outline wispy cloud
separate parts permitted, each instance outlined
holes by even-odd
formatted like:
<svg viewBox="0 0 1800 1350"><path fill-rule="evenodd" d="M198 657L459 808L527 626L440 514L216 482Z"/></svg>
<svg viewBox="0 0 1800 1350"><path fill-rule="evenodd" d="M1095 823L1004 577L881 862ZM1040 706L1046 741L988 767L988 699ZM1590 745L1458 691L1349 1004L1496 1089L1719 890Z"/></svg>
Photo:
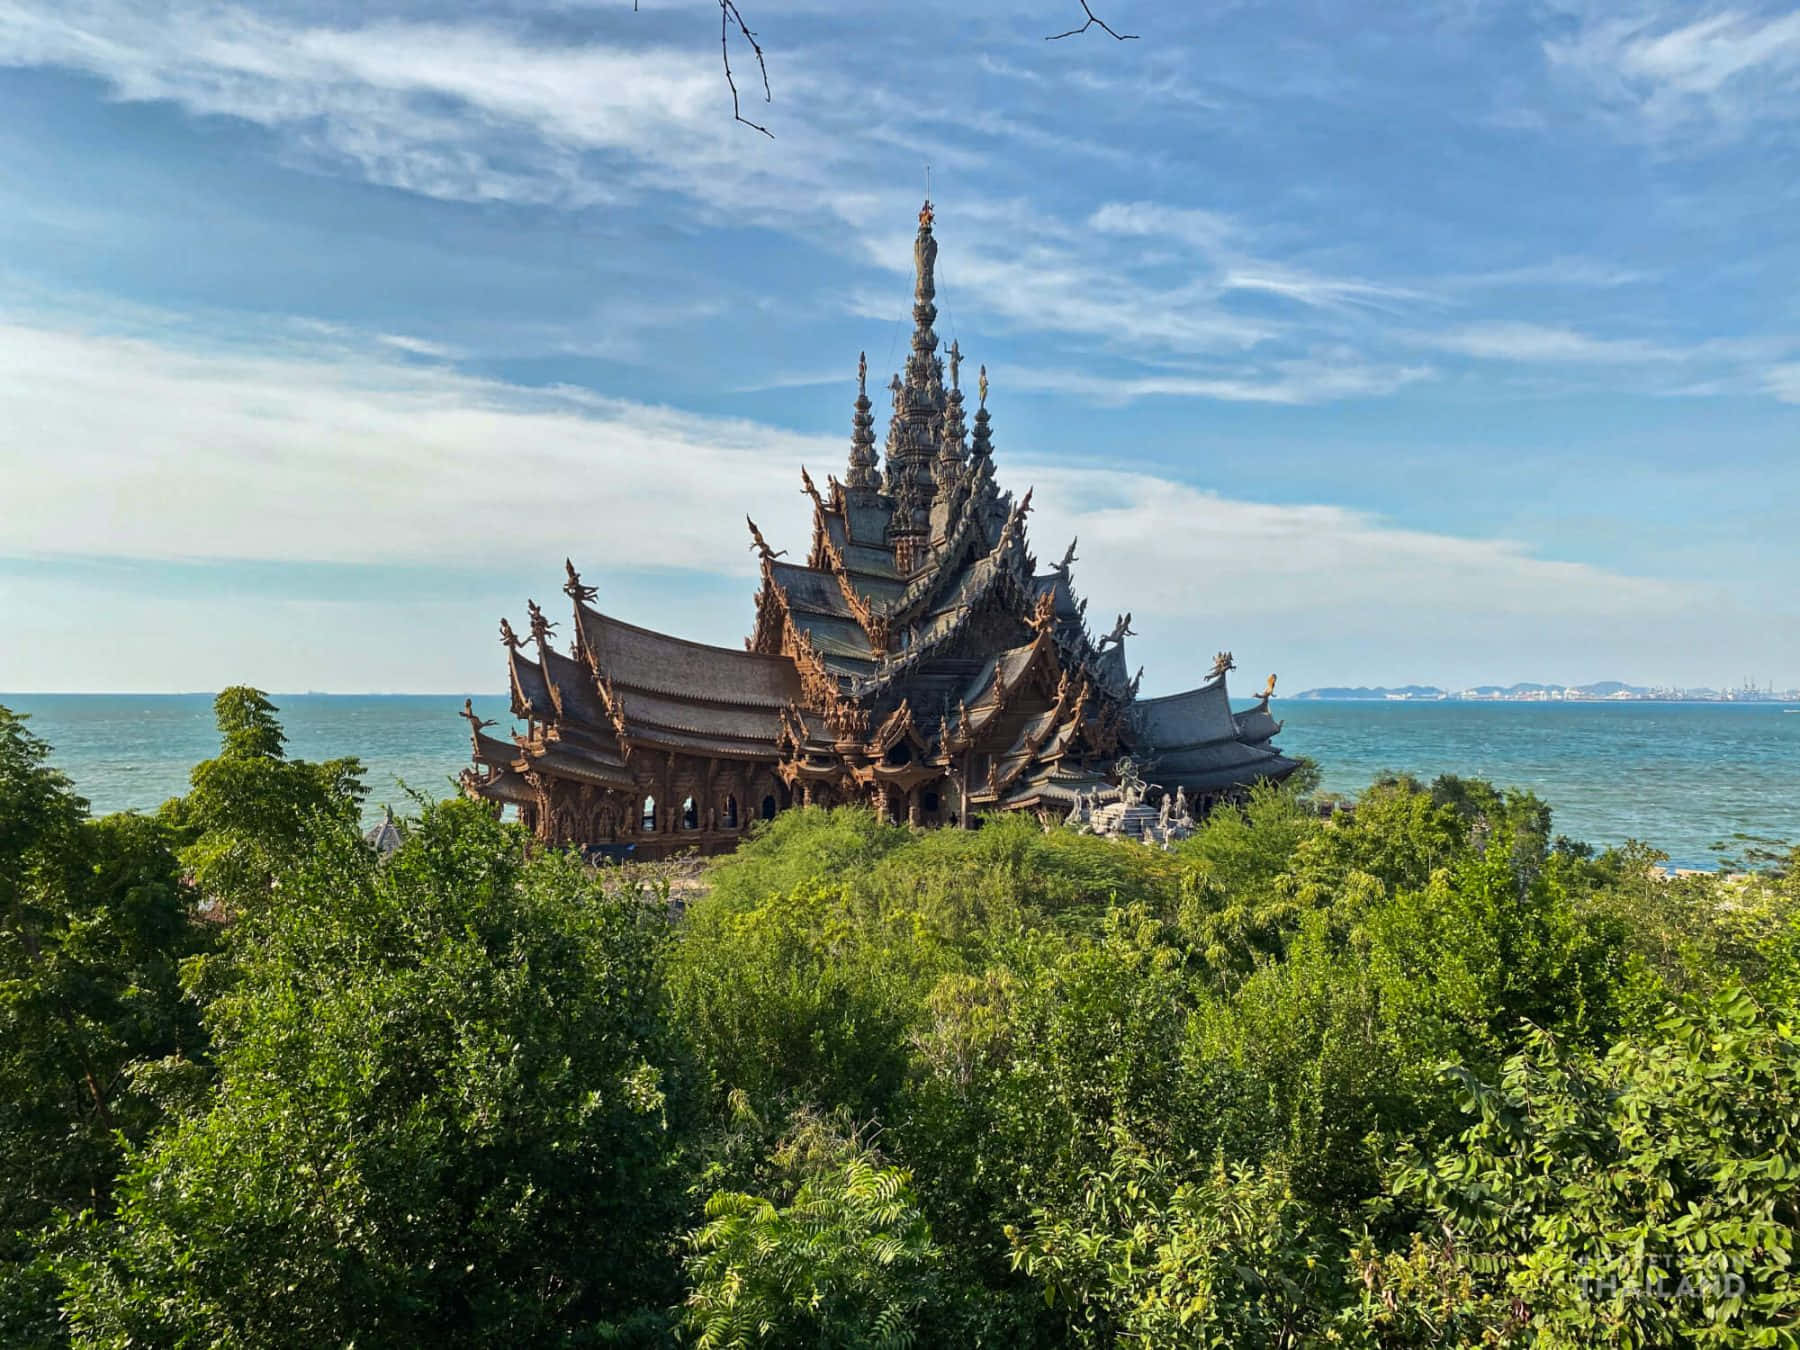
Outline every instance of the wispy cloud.
<svg viewBox="0 0 1800 1350"><path fill-rule="evenodd" d="M0 502L0 531L14 554L476 566L553 562L566 554L591 565L747 576L754 570L741 533L747 508L775 539L798 537L793 477L802 462L830 472L846 453L845 443L738 420L704 417L567 390L528 390L332 343L278 357L242 356L28 323L0 325L0 397L27 436L10 444L12 488ZM1298 612L1345 600L1387 606L1443 603L1498 586L1506 605L1652 609L1680 597L1679 588L1536 559L1516 545L1394 529L1360 513L1327 506L1279 506L1226 499L1162 477L1036 463L1007 466L1014 487L1035 483L1043 528L1091 538L1102 590L1135 593L1143 607L1173 614L1252 602ZM1217 589L1199 598L1187 579L1204 573Z"/></svg>
<svg viewBox="0 0 1800 1350"><path fill-rule="evenodd" d="M1087 397L1103 403L1122 404L1154 397L1197 398L1228 402L1301 405L1390 394L1407 385L1430 378L1434 373L1429 365L1386 366L1351 359L1337 360L1274 361L1261 368L1227 368L1209 373L1160 372L1135 376L1109 376L1076 369L1008 369L999 373L1009 387Z"/></svg>
<svg viewBox="0 0 1800 1350"><path fill-rule="evenodd" d="M814 100L829 75L809 71L798 55L785 63L786 99L801 115L777 143L746 156L739 128L721 114L722 80L699 52L598 38L550 40L491 19L458 23L379 20L349 26L279 19L241 6L82 0L51 4L11 0L0 8L0 65L50 65L82 70L108 82L121 99L170 101L196 114L231 117L269 127L284 137L292 155L325 167L348 167L373 182L447 200L599 205L658 189L678 191L699 205L743 216L791 219L801 186L814 209L829 215L837 200L832 169L846 157L828 134L830 102Z"/></svg>
<svg viewBox="0 0 1800 1350"><path fill-rule="evenodd" d="M1800 337L1712 338L1686 344L1641 338L1599 336L1569 327L1498 321L1465 326L1417 338L1422 345L1478 359L1570 371L1644 372L1651 382L1644 386L1648 392L1678 395L1769 392L1779 396L1779 384L1766 376L1771 363L1800 348Z"/></svg>
<svg viewBox="0 0 1800 1350"><path fill-rule="evenodd" d="M1611 289L1657 280L1658 273L1595 259L1572 256L1445 277L1439 284L1455 289L1484 290L1510 288L1554 288Z"/></svg>
<svg viewBox="0 0 1800 1350"><path fill-rule="evenodd" d="M1434 335L1428 339L1431 345L1476 358L1521 362L1602 364L1629 364L1682 360L1681 352L1636 338L1600 338L1569 328L1514 321L1497 321L1472 325Z"/></svg>
<svg viewBox="0 0 1800 1350"><path fill-rule="evenodd" d="M1642 131L1660 137L1695 128L1708 134L1736 134L1758 122L1791 122L1800 90L1800 14L1791 9L1757 10L1665 6L1624 14L1613 8L1601 6L1581 13L1572 34L1546 41L1544 49L1551 66L1581 82L1611 111L1631 118Z"/></svg>

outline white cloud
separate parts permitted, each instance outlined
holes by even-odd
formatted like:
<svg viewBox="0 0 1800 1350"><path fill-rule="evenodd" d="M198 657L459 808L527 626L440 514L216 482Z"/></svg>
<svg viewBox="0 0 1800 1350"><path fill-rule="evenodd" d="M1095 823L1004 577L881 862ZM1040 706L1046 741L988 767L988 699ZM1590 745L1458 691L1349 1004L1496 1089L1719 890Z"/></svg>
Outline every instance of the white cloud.
<svg viewBox="0 0 1800 1350"><path fill-rule="evenodd" d="M1158 372L1145 375L1112 377L1081 370L1031 369L1002 371L998 376L1007 387L1087 397L1103 403L1120 404L1151 397L1189 397L1231 402L1301 405L1388 394L1434 374L1426 365L1379 365L1353 359L1337 360L1274 361L1261 368L1220 370L1209 373Z"/></svg>
<svg viewBox="0 0 1800 1350"><path fill-rule="evenodd" d="M1800 14L1791 10L1755 11L1668 6L1624 15L1611 6L1581 13L1572 35L1546 42L1545 53L1553 67L1577 79L1610 110L1629 116L1641 131L1665 138L1681 130L1735 135L1754 123L1791 121L1800 89Z"/></svg>
<svg viewBox="0 0 1800 1350"><path fill-rule="evenodd" d="M821 481L846 455L841 437L812 438L745 421L702 417L565 390L529 391L382 354L381 344L285 344L282 357L206 352L28 322L0 325L0 396L14 432L0 452L0 532L6 555L153 559L417 564L541 574L548 591L566 554L591 574L749 578L753 570L742 521L747 509L779 547L804 548L805 519L794 476L805 461ZM1198 644L1237 645L1254 660L1304 662L1315 681L1440 673L1442 650L1500 655L1541 651L1547 635L1598 625L1640 656L1706 599L1696 588L1537 557L1518 544L1403 528L1344 507L1231 500L1161 476L1029 461L1003 458L1002 475L1017 490L1036 484L1033 534L1041 546L1082 535L1081 583L1099 612L1132 607L1154 620L1133 656L1160 665L1151 686L1168 689L1192 675ZM325 686L359 687L330 661L370 624L365 614L290 606L313 630L272 629L264 641L285 652L301 641L312 654L288 678ZM625 615L715 641L735 641L743 616L698 607L669 579L654 610ZM438 659L445 613L413 619L387 597L394 645L414 653L417 687L444 687L443 669L473 669ZM96 633L108 631L105 597L86 596ZM94 659L130 671L131 655L101 646ZM391 650L382 667L384 684L405 683ZM471 652L486 648L486 619L468 634ZM1436 644L1439 664L1420 666Z"/></svg>
<svg viewBox="0 0 1800 1350"><path fill-rule="evenodd" d="M1199 209L1175 207L1153 202L1109 202L1093 212L1088 221L1090 228L1103 233L1134 237L1163 237L1179 240L1198 250L1211 252L1221 248L1241 233L1240 227L1229 217L1221 213Z"/></svg>
<svg viewBox="0 0 1800 1350"><path fill-rule="evenodd" d="M1784 363L1767 369L1764 376L1764 386L1769 393L1783 403L1800 404L1800 363Z"/></svg>
<svg viewBox="0 0 1800 1350"><path fill-rule="evenodd" d="M1609 289L1655 280L1656 274L1599 260L1579 257L1555 257L1543 262L1526 264L1445 278L1445 284L1474 289L1514 287L1555 287Z"/></svg>
<svg viewBox="0 0 1800 1350"><path fill-rule="evenodd" d="M199 353L139 340L11 323L0 327L0 404L8 408L10 434L0 456L9 486L0 507L0 532L7 553L363 562L496 561L595 555L655 566L750 574L741 516L745 508L772 521L793 506L793 474L801 460L832 468L844 449L834 442L564 390L530 391L340 346L320 346L302 357Z"/></svg>
<svg viewBox="0 0 1800 1350"><path fill-rule="evenodd" d="M494 23L377 22L341 27L283 21L234 5L130 4L117 0L0 0L0 65L52 65L86 71L110 83L122 100L168 100L196 114L230 116L273 129L301 156L328 167L346 166L373 182L445 199L594 205L619 201L646 190L673 189L705 209L758 219L793 218L796 200L808 200L828 217L840 196L831 170L846 155L820 126L813 99L830 77L809 72L798 55L784 63L784 98L797 113L778 141L745 154L746 129L732 123L722 75L701 44L681 50L611 41L546 42Z"/></svg>
<svg viewBox="0 0 1800 1350"><path fill-rule="evenodd" d="M1498 321L1467 326L1435 335L1428 339L1432 345L1477 358L1524 362L1612 364L1671 361L1682 359L1680 352L1641 340L1598 338L1572 329L1521 322Z"/></svg>
<svg viewBox="0 0 1800 1350"><path fill-rule="evenodd" d="M1681 583L1625 576L1588 565L1543 559L1516 543L1498 539L1472 539L1396 527L1367 513L1329 505L1272 504L1234 500L1159 476L1032 464L1015 471L1036 485L1033 535L1042 541L1080 534L1084 585L1160 615L1192 614L1201 603L1209 615L1277 614L1291 619L1342 606L1380 627L1399 615L1478 610L1485 618L1578 615L1648 618L1694 602L1699 592Z"/></svg>

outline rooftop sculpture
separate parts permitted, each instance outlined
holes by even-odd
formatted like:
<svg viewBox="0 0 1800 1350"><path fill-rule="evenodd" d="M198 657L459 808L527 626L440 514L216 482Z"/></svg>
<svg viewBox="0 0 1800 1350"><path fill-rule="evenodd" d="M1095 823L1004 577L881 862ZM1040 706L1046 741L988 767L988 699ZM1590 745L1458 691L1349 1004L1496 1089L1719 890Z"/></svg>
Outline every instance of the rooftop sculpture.
<svg viewBox="0 0 1800 1350"><path fill-rule="evenodd" d="M1250 710L1233 714L1224 680L1234 664L1222 651L1202 683L1182 694L1141 700L1125 657L1131 614L1096 640L1073 586L1075 544L1043 574L1027 546L1028 491L1019 501L997 484L987 370L981 367L972 428L965 424L959 346L942 355L934 329L936 243L930 203L919 213L911 351L895 381L884 456L877 452L865 357L859 360L848 468L821 488L802 470L812 532L804 562L787 559L748 524L760 574L753 630L742 651L689 642L603 614L570 560L563 589L574 607L567 652L550 641L556 626L529 604L531 647L502 619L513 714L524 727L505 740L470 719L474 764L461 776L465 792L499 806L511 805L546 844L633 848L639 857L730 848L755 820L801 804L867 803L896 821L969 828L992 811L1030 810L1048 822L1085 813L1088 826L1166 841L1212 805L1295 770L1271 743L1281 726L1267 711L1273 681ZM1164 785L1162 806L1146 804L1145 767Z"/></svg>

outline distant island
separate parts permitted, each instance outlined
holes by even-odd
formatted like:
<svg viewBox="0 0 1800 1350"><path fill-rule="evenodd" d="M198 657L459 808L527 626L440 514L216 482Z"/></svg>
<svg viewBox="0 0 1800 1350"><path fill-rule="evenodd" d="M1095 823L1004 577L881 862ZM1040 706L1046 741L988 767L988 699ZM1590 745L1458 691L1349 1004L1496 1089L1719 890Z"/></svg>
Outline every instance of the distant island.
<svg viewBox="0 0 1800 1350"><path fill-rule="evenodd" d="M1779 690L1747 684L1733 689L1649 687L1608 680L1578 686L1521 682L1506 686L1482 685L1452 691L1433 686L1410 684L1397 687L1325 687L1306 690L1290 697L1300 701L1497 701L1540 702L1631 701L1733 703L1800 702L1800 690Z"/></svg>

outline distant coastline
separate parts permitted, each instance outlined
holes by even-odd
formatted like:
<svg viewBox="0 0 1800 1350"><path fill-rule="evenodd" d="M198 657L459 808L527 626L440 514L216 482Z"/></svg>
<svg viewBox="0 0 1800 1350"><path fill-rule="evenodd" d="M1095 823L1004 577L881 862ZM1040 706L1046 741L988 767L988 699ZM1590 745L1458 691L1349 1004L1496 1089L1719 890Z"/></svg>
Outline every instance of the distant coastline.
<svg viewBox="0 0 1800 1350"><path fill-rule="evenodd" d="M1686 703L1800 703L1800 689L1779 690L1747 684L1731 689L1654 687L1633 685L1617 681L1602 681L1584 685L1564 685L1521 682L1506 686L1482 685L1456 690L1424 685L1319 687L1288 696L1294 700L1342 702L1624 702Z"/></svg>

